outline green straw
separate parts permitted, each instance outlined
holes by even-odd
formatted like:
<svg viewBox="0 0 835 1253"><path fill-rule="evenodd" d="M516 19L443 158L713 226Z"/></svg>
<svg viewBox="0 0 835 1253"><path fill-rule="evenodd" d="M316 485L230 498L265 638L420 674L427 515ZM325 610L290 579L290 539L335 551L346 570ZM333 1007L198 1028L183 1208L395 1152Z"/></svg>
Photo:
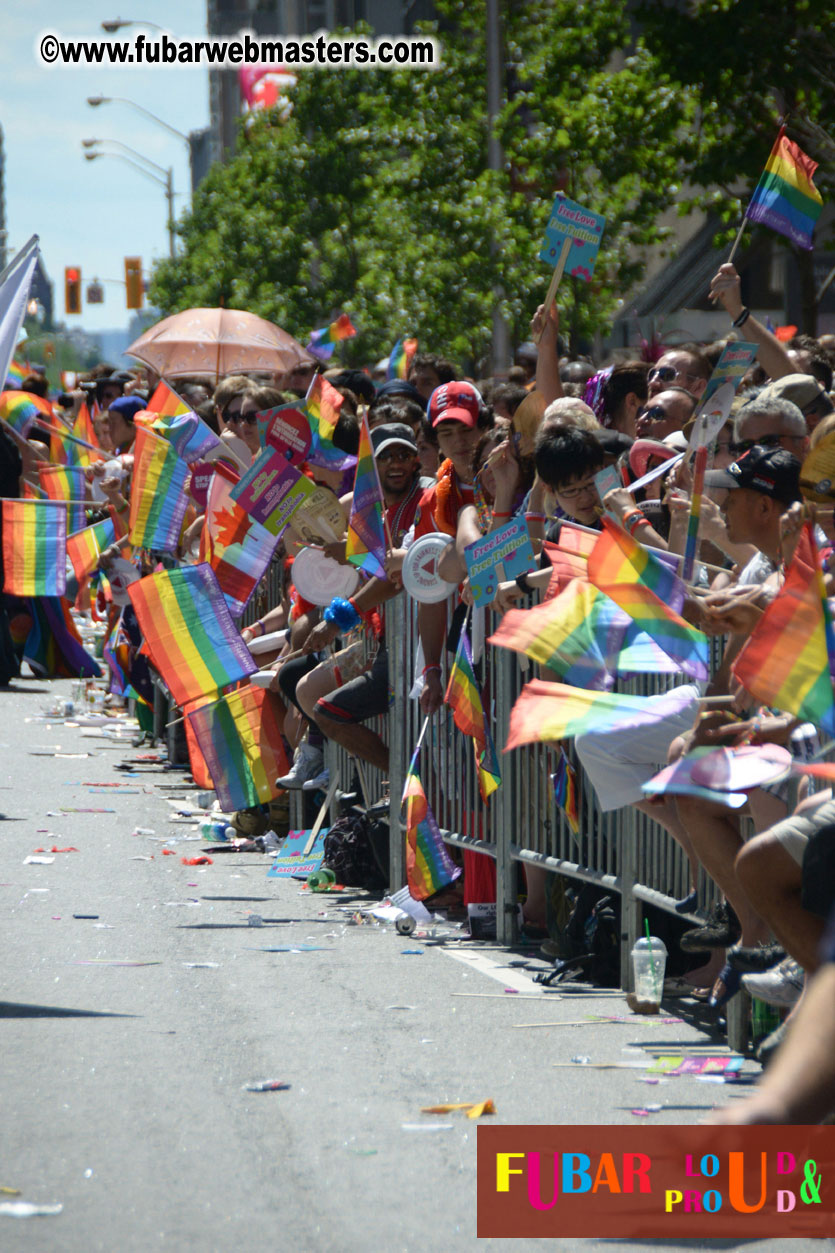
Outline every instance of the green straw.
<svg viewBox="0 0 835 1253"><path fill-rule="evenodd" d="M652 939L648 919L645 918L645 925L646 937L648 942L650 963L654 989L655 997L659 1004L661 1000L658 987L658 983L653 954Z"/></svg>

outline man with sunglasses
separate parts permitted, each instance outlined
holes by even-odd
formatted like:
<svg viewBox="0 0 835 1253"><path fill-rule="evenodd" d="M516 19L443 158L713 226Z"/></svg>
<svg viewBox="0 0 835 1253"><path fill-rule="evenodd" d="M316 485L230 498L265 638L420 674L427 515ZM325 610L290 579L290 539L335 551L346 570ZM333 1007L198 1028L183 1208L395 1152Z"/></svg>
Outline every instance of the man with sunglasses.
<svg viewBox="0 0 835 1253"><path fill-rule="evenodd" d="M769 394L766 388L759 395L741 406L735 418L734 428L735 454L740 455L750 450L756 444L771 448L781 447L802 462L809 448L809 438L806 421L803 414L795 403L778 395Z"/></svg>
<svg viewBox="0 0 835 1253"><path fill-rule="evenodd" d="M666 389L653 392L651 371L650 378L649 400L646 405L639 409L636 418L636 438L661 440L677 431L681 431L694 412L696 401L695 395L682 386L671 386Z"/></svg>
<svg viewBox="0 0 835 1253"><path fill-rule="evenodd" d="M668 387L674 386L687 389L697 400L704 391L711 373L710 361L694 346L684 345L674 349L667 351L650 370L647 379L650 402Z"/></svg>

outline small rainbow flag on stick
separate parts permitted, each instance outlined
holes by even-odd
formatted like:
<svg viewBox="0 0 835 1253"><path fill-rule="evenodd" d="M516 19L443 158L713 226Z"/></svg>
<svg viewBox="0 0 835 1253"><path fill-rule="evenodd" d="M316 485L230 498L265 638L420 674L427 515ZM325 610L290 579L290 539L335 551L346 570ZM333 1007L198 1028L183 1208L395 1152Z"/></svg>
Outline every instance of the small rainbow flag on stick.
<svg viewBox="0 0 835 1253"><path fill-rule="evenodd" d="M829 736L835 736L835 707L831 669L835 661L835 637L824 586L819 556L811 523L806 522L794 556L787 571L785 583L764 613L732 667L733 674L754 698L778 709L790 712L823 728Z"/></svg>
<svg viewBox="0 0 835 1253"><path fill-rule="evenodd" d="M62 597L66 590L66 566L67 508L64 504L43 500L26 501L2 500L2 534L4 577L3 590L9 594L24 597Z"/></svg>
<svg viewBox="0 0 835 1253"><path fill-rule="evenodd" d="M556 770L551 776L556 804L562 809L571 830L575 835L579 833L579 811L577 777L574 769L569 761L564 749L561 745L559 750L559 758Z"/></svg>
<svg viewBox="0 0 835 1253"><path fill-rule="evenodd" d="M357 333L347 314L344 313L327 327L311 332L306 350L326 361L332 356L336 343L348 338L354 337Z"/></svg>
<svg viewBox="0 0 835 1253"><path fill-rule="evenodd" d="M361 418L360 438L354 488L346 542L346 560L371 576L386 577L385 564L387 544L385 527L383 519L385 507L366 415Z"/></svg>
<svg viewBox="0 0 835 1253"><path fill-rule="evenodd" d="M485 802L501 783L501 774L492 737L490 733L479 687L474 671L471 649L465 626L462 626L455 658L449 679L445 700L451 709L456 726L467 736L472 737L481 798Z"/></svg>
<svg viewBox="0 0 835 1253"><path fill-rule="evenodd" d="M418 343L417 338L407 338L398 340L391 352L387 372L387 379L407 379L411 362L417 351Z"/></svg>
<svg viewBox="0 0 835 1253"><path fill-rule="evenodd" d="M83 468L69 465L56 465L38 464L38 473L40 486L48 499L69 502L69 513L67 525L70 534L85 526L85 510L86 480Z"/></svg>
<svg viewBox="0 0 835 1253"><path fill-rule="evenodd" d="M223 809L232 811L265 803L276 797L279 791L275 781L286 773L288 764L276 715L274 699L264 690L250 685L186 713Z"/></svg>
<svg viewBox="0 0 835 1253"><path fill-rule="evenodd" d="M153 431L169 441L183 460L190 463L200 460L209 452L222 446L220 439L202 419L190 409L186 402L165 383L161 381L148 404L148 412L154 415L150 423ZM140 425L149 425L146 418Z"/></svg>
<svg viewBox="0 0 835 1253"><path fill-rule="evenodd" d="M176 703L182 707L207 695L216 696L222 688L246 678L258 669L234 623L214 573L206 563L174 570L159 571L130 585L128 590L151 660L168 687Z"/></svg>
<svg viewBox="0 0 835 1253"><path fill-rule="evenodd" d="M131 488L129 523L130 542L135 545L161 552L176 552L188 499L185 488L189 468L168 442L142 426L137 426L134 450L134 470Z"/></svg>
<svg viewBox="0 0 835 1253"><path fill-rule="evenodd" d="M191 412L190 406L165 382L161 381L155 390L148 403L148 411L164 417L173 417L183 415Z"/></svg>
<svg viewBox="0 0 835 1253"><path fill-rule="evenodd" d="M23 382L27 375L27 371L25 367L16 361L12 361L8 367L5 387L10 390L19 390Z"/></svg>
<svg viewBox="0 0 835 1253"><path fill-rule="evenodd" d="M67 539L67 552L79 584L96 569L101 552L115 542L115 532L113 522L108 518L69 535Z"/></svg>
<svg viewBox="0 0 835 1253"><path fill-rule="evenodd" d="M603 517L603 532L589 558L588 569L590 581L624 610L653 641L692 678L702 680L708 677L707 636L689 625L676 611L683 603L685 586L674 572L610 519Z"/></svg>
<svg viewBox="0 0 835 1253"><path fill-rule="evenodd" d="M402 803L406 806L407 879L410 895L416 900L425 900L460 877L461 869L453 863L426 797L419 774L417 762L418 746L407 773Z"/></svg>
<svg viewBox="0 0 835 1253"><path fill-rule="evenodd" d="M27 437L34 422L39 419L47 419L51 422L54 416L52 407L49 402L40 397L28 392L11 390L0 393L0 416L22 436Z"/></svg>
<svg viewBox="0 0 835 1253"><path fill-rule="evenodd" d="M781 127L759 182L748 205L745 216L749 220L764 224L786 236L798 246L807 250L813 250L813 231L823 206L822 198L814 184L813 177L819 166L786 136L785 127Z"/></svg>

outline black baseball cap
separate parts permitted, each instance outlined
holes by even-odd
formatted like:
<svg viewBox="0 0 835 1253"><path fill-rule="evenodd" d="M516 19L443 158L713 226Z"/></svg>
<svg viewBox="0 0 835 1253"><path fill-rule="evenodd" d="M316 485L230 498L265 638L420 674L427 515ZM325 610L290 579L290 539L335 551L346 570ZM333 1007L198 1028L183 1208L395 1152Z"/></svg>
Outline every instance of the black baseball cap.
<svg viewBox="0 0 835 1253"><path fill-rule="evenodd" d="M751 449L725 469L710 470L705 476L706 487L733 489L742 488L759 492L787 505L801 498L799 480L801 465L800 461L783 448L767 447L763 445L754 445Z"/></svg>
<svg viewBox="0 0 835 1253"><path fill-rule="evenodd" d="M389 447L397 445L408 447L414 454L418 453L414 434L411 428L403 423L387 423L374 428L371 432L371 438L374 452L376 456Z"/></svg>

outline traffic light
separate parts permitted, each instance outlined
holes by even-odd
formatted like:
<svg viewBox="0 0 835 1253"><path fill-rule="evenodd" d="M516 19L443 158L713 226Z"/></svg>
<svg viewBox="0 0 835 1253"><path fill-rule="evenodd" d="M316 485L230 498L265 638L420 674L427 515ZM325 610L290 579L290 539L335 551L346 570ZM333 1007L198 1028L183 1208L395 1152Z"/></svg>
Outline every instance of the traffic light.
<svg viewBox="0 0 835 1253"><path fill-rule="evenodd" d="M65 314L80 314L82 310L81 301L81 271L79 267L65 267Z"/></svg>
<svg viewBox="0 0 835 1253"><path fill-rule="evenodd" d="M126 257L124 261L126 290L126 309L140 310L143 306L143 286L141 257Z"/></svg>

